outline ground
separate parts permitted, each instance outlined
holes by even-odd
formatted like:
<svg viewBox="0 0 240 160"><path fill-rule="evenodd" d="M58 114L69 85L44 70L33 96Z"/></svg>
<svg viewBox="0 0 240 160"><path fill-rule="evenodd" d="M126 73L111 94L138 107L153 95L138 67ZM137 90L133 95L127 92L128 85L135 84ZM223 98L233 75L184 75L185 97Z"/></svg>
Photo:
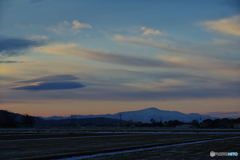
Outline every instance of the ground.
<svg viewBox="0 0 240 160"><path fill-rule="evenodd" d="M0 159L59 159L63 158L76 159L103 159L120 160L124 159L128 160L139 159L143 160L168 159L184 160L191 159L239 159L239 156L235 157L210 157L210 151L221 152L236 152L240 153L240 130L200 130L195 129L187 130L165 129L141 128L142 129L117 128L93 128L89 129L75 128L58 128L44 129L32 128L30 129L4 129L0 130L0 147L1 155Z"/></svg>

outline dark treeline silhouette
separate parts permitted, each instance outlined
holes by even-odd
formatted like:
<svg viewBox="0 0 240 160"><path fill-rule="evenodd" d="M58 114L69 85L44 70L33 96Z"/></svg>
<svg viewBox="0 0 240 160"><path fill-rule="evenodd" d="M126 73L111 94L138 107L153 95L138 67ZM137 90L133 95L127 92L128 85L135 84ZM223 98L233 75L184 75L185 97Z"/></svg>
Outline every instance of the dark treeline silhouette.
<svg viewBox="0 0 240 160"><path fill-rule="evenodd" d="M5 128L16 127L17 123L15 114L12 113L7 111L8 110L0 110L0 127Z"/></svg>
<svg viewBox="0 0 240 160"><path fill-rule="evenodd" d="M152 118L151 120L150 118L150 123L135 122L131 120L126 122L126 123L122 125L124 126L132 126L147 127L174 127L178 125L182 125L186 123L177 120L173 120L165 121L164 123L161 121L156 121L156 120Z"/></svg>
<svg viewBox="0 0 240 160"><path fill-rule="evenodd" d="M236 119L223 118L221 119L214 119L216 120L207 119L202 122L202 127L205 128L236 128L235 126L238 124L240 124L240 118Z"/></svg>
<svg viewBox="0 0 240 160"><path fill-rule="evenodd" d="M0 128L26 127L41 126L107 126L134 127L167 127L190 128L240 128L240 118L236 119L232 119L226 118L211 120L213 119L207 119L200 122L197 120L193 120L190 122L182 122L178 120L171 120L163 122L162 121L156 121L154 118L150 119L149 123L135 122L131 120L129 121L125 121L120 118L120 120L100 117L94 118L86 118L78 119L76 118L72 115L70 119L52 120L46 120L38 117L34 117L27 114L22 115L20 114L13 113L6 110L0 110Z"/></svg>
<svg viewBox="0 0 240 160"><path fill-rule="evenodd" d="M223 118L221 119L214 119L216 120L207 119L200 122L197 120L193 120L190 122L182 122L177 120L173 120L165 121L164 123L161 121L157 121L153 119L150 119L150 123L135 122L131 121L127 121L124 126L130 126L149 127L168 127L185 126L189 128L229 128L239 128L240 126L240 118L236 119ZM238 127L237 126L238 124Z"/></svg>
<svg viewBox="0 0 240 160"><path fill-rule="evenodd" d="M13 113L6 110L0 110L0 127L2 128L6 128L23 127L33 127L34 123L34 119L33 117L28 115L29 114L22 115Z"/></svg>
<svg viewBox="0 0 240 160"><path fill-rule="evenodd" d="M18 124L20 125L28 127L33 127L35 122L34 117L27 115L29 114L24 114L22 118L22 121Z"/></svg>

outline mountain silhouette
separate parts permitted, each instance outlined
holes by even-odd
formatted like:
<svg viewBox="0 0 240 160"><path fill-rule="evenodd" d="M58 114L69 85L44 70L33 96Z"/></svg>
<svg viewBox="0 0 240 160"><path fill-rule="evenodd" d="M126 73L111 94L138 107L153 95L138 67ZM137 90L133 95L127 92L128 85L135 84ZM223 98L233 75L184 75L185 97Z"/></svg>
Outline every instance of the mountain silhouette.
<svg viewBox="0 0 240 160"><path fill-rule="evenodd" d="M207 115L201 115L197 113L193 113L187 114L176 111L161 110L157 108L152 107L150 108L143 109L141 110L131 111L121 112L113 114L95 115L74 115L74 118L92 118L101 117L115 119L119 119L121 113L122 120L128 121L130 120L138 122L149 123L150 121L150 119L154 119L157 121L163 120L161 121L178 120L184 122L189 122L193 120L197 120L212 119L216 119L216 117L212 117ZM66 117L52 116L54 117L43 118L46 119L56 120L63 119L67 119L71 117Z"/></svg>

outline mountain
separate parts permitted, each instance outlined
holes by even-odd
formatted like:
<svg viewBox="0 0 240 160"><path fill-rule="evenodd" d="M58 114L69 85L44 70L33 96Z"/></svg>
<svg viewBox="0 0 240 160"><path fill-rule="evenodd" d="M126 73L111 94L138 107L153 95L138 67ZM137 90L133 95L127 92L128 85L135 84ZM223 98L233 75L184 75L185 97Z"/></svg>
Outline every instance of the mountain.
<svg viewBox="0 0 240 160"><path fill-rule="evenodd" d="M149 123L150 121L150 119L155 119L153 120L160 121L162 118L162 121L177 120L184 122L189 122L193 120L200 120L211 119L216 119L216 117L212 117L207 115L201 115L197 113L193 113L187 114L176 111L172 111L162 110L155 108L148 108L146 109L145 109L134 111L120 112L115 114L95 115L74 115L74 118L92 118L101 117L115 119L119 119L121 113L122 120L128 121L130 120L138 122ZM47 120L50 119L54 119L54 117L49 117L47 118L43 118ZM68 117L62 117L62 118L63 119L67 119L71 117L72 116ZM54 120L60 119L61 117L57 117L58 118Z"/></svg>

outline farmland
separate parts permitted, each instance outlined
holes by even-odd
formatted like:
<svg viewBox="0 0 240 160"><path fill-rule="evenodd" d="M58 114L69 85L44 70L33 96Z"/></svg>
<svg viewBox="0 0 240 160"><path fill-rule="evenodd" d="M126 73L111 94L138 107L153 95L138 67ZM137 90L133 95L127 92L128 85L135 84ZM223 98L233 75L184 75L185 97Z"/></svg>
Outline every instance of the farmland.
<svg viewBox="0 0 240 160"><path fill-rule="evenodd" d="M73 159L80 159L79 156L82 156L93 155L101 153L105 153L105 155L92 157L91 159L168 159L166 158L173 159L198 159L205 159L210 158L209 153L210 151L223 152L240 152L240 146L238 142L240 141L240 130L205 130L197 129L187 130L165 129L155 129L149 128L133 129L96 128L83 129L77 128L63 128L59 129L53 128L55 129L16 129L0 130L0 147L1 155L0 159L58 159L70 157L77 157ZM119 152L120 150L121 154L115 155L108 155L107 153ZM224 159L229 158L235 159L240 157L216 157ZM215 140L197 143L191 143L198 141L202 141L205 140ZM158 147L162 145L162 148L155 148L151 149L151 147ZM223 139L220 138L227 138L229 137L233 137L235 138ZM190 142L189 144L184 144L182 143ZM183 144L179 146L175 144Z"/></svg>

